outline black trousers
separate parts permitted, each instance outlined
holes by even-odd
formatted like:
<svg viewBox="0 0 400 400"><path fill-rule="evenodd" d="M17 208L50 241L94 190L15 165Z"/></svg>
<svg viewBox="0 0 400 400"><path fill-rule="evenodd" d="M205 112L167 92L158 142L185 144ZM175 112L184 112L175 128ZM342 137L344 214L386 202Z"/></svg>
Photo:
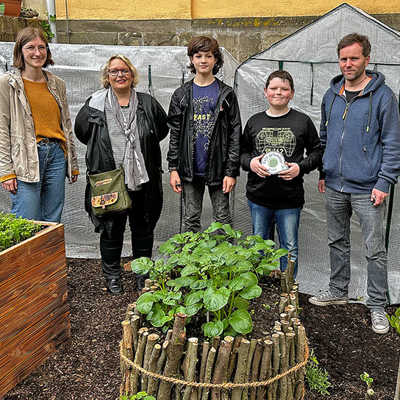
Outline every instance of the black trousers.
<svg viewBox="0 0 400 400"><path fill-rule="evenodd" d="M131 232L132 252L134 258L145 257L151 257L153 245L155 224L148 221L145 216L144 195L141 190L136 192L129 192L132 202L132 207L128 212L112 215L113 221L111 232L103 231L100 235L100 249L102 261L102 268L104 276L108 279L120 277L121 269L120 262L127 219L128 220Z"/></svg>

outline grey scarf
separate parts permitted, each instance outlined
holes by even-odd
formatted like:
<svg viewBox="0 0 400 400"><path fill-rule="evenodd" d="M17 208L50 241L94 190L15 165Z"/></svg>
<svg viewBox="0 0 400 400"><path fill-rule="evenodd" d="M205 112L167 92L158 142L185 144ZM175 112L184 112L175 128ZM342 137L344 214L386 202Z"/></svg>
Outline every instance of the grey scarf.
<svg viewBox="0 0 400 400"><path fill-rule="evenodd" d="M111 87L109 90L108 96L112 111L122 131L126 138L123 166L125 175L125 182L129 190L136 191L141 189L141 185L149 181L149 180L143 157L141 150L139 137L137 129L137 106L138 102L137 95L134 89L132 88L127 117L123 114L117 98Z"/></svg>

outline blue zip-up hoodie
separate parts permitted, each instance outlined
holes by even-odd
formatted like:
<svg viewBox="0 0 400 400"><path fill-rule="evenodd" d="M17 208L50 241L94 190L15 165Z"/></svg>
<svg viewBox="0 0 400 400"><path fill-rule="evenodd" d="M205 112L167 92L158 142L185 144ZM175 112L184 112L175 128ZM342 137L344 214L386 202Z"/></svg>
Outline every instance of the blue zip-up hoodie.
<svg viewBox="0 0 400 400"><path fill-rule="evenodd" d="M325 93L321 107L321 121L320 134L321 144L324 150L322 178L325 174L326 186L334 190L347 193L369 193L374 188L387 193L391 183L396 183L400 172L400 125L398 104L392 90L384 83L385 79L383 74L367 70L367 75L372 78L368 84L361 93L348 103L343 93L344 77L340 75L332 79L329 90Z"/></svg>

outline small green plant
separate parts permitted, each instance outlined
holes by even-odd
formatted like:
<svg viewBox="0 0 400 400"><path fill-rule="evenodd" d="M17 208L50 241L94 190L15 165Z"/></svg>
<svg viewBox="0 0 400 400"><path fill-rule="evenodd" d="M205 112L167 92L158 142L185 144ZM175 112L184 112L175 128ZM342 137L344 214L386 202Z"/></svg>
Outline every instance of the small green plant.
<svg viewBox="0 0 400 400"><path fill-rule="evenodd" d="M22 218L18 218L13 214L8 214L0 212L0 252L24 240L33 236L34 234L42 229L41 225L33 223L33 222Z"/></svg>
<svg viewBox="0 0 400 400"><path fill-rule="evenodd" d="M270 311L271 310L271 306L268 304L263 303L262 306L266 311Z"/></svg>
<svg viewBox="0 0 400 400"><path fill-rule="evenodd" d="M399 336L400 334L400 306L395 312L395 314L391 316L387 316L388 319L390 324L396 331ZM394 400L400 400L400 361L399 363L397 379L395 395Z"/></svg>
<svg viewBox="0 0 400 400"><path fill-rule="evenodd" d="M138 392L138 393L132 396L121 395L120 400L156 400L156 398L147 394L146 392Z"/></svg>
<svg viewBox="0 0 400 400"><path fill-rule="evenodd" d="M214 222L206 231L197 233L189 232L176 235L160 246L159 252L163 256L154 262L147 258L140 258L131 263L132 271L138 274L149 273L151 279L155 281L158 290L142 294L137 301L137 311L147 315L146 319L155 327L162 327L165 331L172 325L174 316L178 312L186 314L189 322L190 318L201 313L205 314L203 332L205 337L214 337L222 334L227 335L247 334L253 330L251 314L249 310L250 300L260 296L262 290L258 283L259 277L267 274L276 269L280 257L288 252L283 249L275 249L275 243L255 235L242 238L242 233L233 229L230 225L224 225Z"/></svg>
<svg viewBox="0 0 400 400"><path fill-rule="evenodd" d="M373 389L372 388L373 378L369 376L370 375L366 372L364 372L360 375L360 379L364 382L365 382L367 386L367 390L365 395L365 399L367 400L373 396L374 396L375 393Z"/></svg>
<svg viewBox="0 0 400 400"><path fill-rule="evenodd" d="M390 316L389 314L387 317L388 319L390 324L396 331L400 336L400 306L395 312L395 314Z"/></svg>
<svg viewBox="0 0 400 400"><path fill-rule="evenodd" d="M319 367L319 362L316 357L313 350L311 350L309 361L306 367L306 380L308 385L311 390L314 390L320 394L325 395L330 395L327 389L332 386L328 379L329 379L328 371Z"/></svg>

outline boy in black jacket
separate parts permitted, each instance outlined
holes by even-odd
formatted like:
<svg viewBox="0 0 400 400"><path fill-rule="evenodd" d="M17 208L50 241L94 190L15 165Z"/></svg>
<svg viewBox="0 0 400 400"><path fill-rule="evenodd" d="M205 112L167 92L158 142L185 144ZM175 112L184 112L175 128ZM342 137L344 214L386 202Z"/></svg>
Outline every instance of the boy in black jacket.
<svg viewBox="0 0 400 400"><path fill-rule="evenodd" d="M201 228L200 223L204 191L207 184L211 200L214 220L226 224L232 223L229 207L229 194L235 186L240 164L239 155L239 146L241 130L241 124L238 103L232 88L223 83L214 76L224 64L217 40L203 36L192 38L188 46L189 67L195 74L194 79L186 83L175 91L172 97L169 109L168 120L170 131L169 151L167 158L169 165L171 187L177 193L182 193L184 202L184 231L198 232Z"/></svg>
<svg viewBox="0 0 400 400"><path fill-rule="evenodd" d="M322 154L319 138L313 122L307 115L290 108L288 104L294 95L294 84L291 75L285 71L274 71L267 79L264 93L269 105L267 110L254 115L247 122L241 142L241 165L244 170L249 171L246 194L251 212L253 227L253 232L268 240L271 227L275 221L281 247L286 248L295 262L295 276L297 272L298 256L298 233L300 214L304 201L303 176L319 166ZM281 271L285 270L287 265L287 257L281 257L280 262ZM306 150L307 157L303 157Z"/></svg>

